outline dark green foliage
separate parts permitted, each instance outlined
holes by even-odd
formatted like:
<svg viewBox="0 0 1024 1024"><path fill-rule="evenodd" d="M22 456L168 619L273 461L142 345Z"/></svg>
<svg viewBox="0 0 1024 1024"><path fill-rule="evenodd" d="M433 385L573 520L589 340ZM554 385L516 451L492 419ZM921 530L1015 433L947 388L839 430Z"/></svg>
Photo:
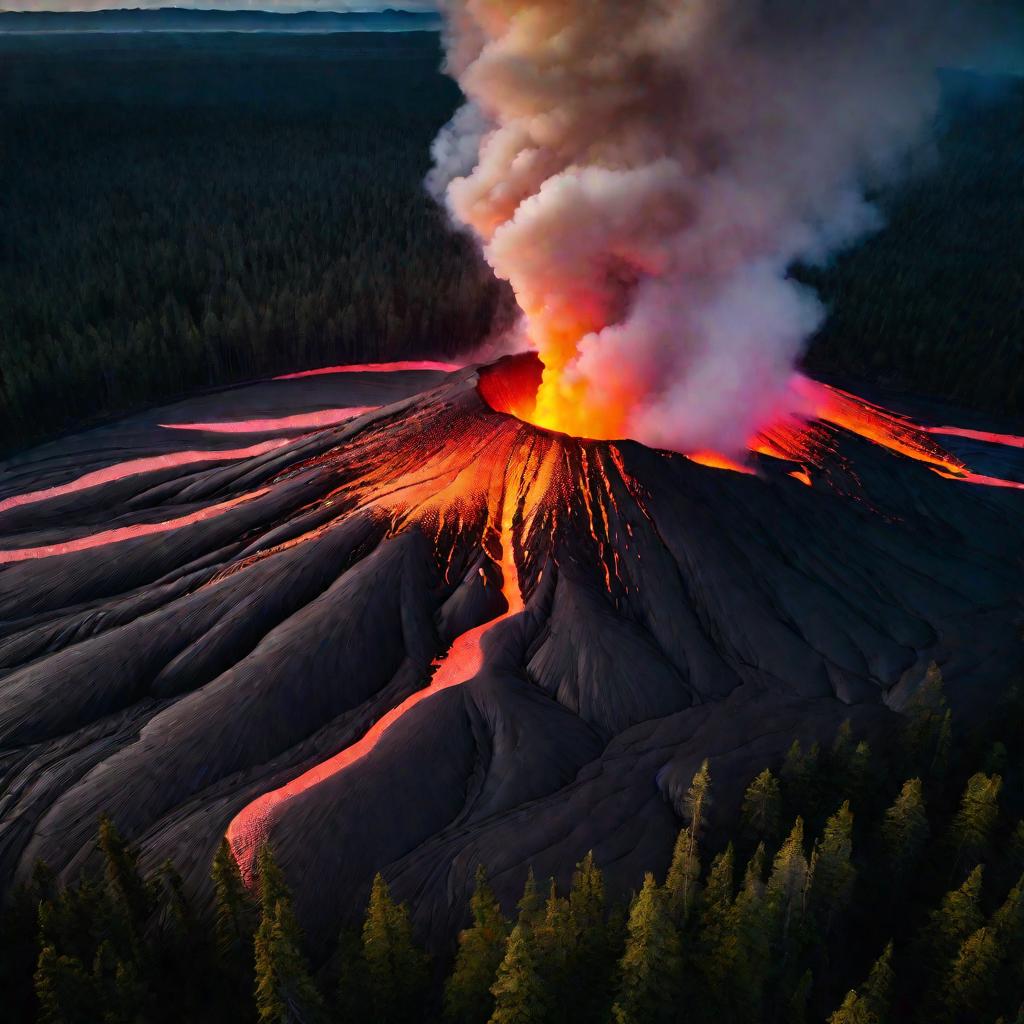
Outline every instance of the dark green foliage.
<svg viewBox="0 0 1024 1024"><path fill-rule="evenodd" d="M541 1024L548 1019L548 1005L546 993L538 970L536 943L531 927L522 921L513 928L492 990L495 1006L489 1024Z"/></svg>
<svg viewBox="0 0 1024 1024"><path fill-rule="evenodd" d="M440 46L431 33L289 37L228 34L194 35L187 47L161 36L111 37L102 49L94 38L0 38L0 448L95 417L140 406L191 390L315 366L461 352L485 338L507 296L465 236L452 232L423 187L433 137L460 101L457 88L439 73Z"/></svg>
<svg viewBox="0 0 1024 1024"><path fill-rule="evenodd" d="M917 863L927 843L930 831L925 809L921 779L912 779L905 782L899 795L892 805L886 810L881 830L881 839L890 883L896 888L907 878Z"/></svg>
<svg viewBox="0 0 1024 1024"><path fill-rule="evenodd" d="M445 987L445 1019L458 1024L485 1024L493 1011L494 1001L490 991L503 956L508 934L508 927L497 901L487 882L485 871L482 866L477 869L475 890L470 905L473 921L471 927L460 933L458 951L453 969Z"/></svg>
<svg viewBox="0 0 1024 1024"><path fill-rule="evenodd" d="M414 945L407 906L394 902L383 876L379 874L374 878L362 933L364 962L366 966L369 998L374 1020L384 1024L414 1024L422 1007L426 988L426 956Z"/></svg>
<svg viewBox="0 0 1024 1024"><path fill-rule="evenodd" d="M962 796L959 809L950 829L950 844L953 849L956 863L974 863L986 852L998 814L998 799L1003 780L999 775L987 776L983 773L976 773L968 781Z"/></svg>
<svg viewBox="0 0 1024 1024"><path fill-rule="evenodd" d="M893 945L889 943L881 956L872 968L868 979L860 992L851 991L846 995L840 1008L829 1017L829 1024L883 1024L889 1012L894 976L892 969Z"/></svg>
<svg viewBox="0 0 1024 1024"><path fill-rule="evenodd" d="M781 792L778 781L769 769L765 769L752 781L745 794L741 813L744 827L747 833L758 840L772 841L777 838L781 820Z"/></svg>
<svg viewBox="0 0 1024 1024"><path fill-rule="evenodd" d="M685 810L689 821L686 827L679 833L666 881L666 886L670 911L677 922L685 922L689 917L696 903L700 870L700 836L705 823L704 816L711 800L711 781L708 761L705 760L693 778L687 794Z"/></svg>
<svg viewBox="0 0 1024 1024"><path fill-rule="evenodd" d="M678 991L682 961L679 936L674 926L665 896L652 875L648 873L640 893L633 902L628 923L626 947L619 968L619 980L612 1015L615 1024L658 1024L672 1020L675 1009L675 997Z"/></svg>

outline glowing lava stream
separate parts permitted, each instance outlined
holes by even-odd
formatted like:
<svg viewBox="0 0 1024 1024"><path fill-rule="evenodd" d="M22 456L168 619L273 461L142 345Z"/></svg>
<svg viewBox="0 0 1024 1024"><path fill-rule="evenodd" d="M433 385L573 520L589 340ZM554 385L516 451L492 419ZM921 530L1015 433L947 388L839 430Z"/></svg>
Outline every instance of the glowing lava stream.
<svg viewBox="0 0 1024 1024"><path fill-rule="evenodd" d="M223 421L188 423L158 424L162 428L172 430L197 431L228 434L241 433L264 433L290 429L314 429L332 426L376 410L379 406L364 406L321 410L311 413L297 414L279 418L268 418L233 421Z"/></svg>
<svg viewBox="0 0 1024 1024"><path fill-rule="evenodd" d="M951 426L932 426L925 428L929 433L957 437L1010 447L1024 448L1024 436L1019 436L975 430Z"/></svg>
<svg viewBox="0 0 1024 1024"><path fill-rule="evenodd" d="M462 369L463 364L433 361L400 361L393 362L341 365L286 374L271 378L278 381L299 379L324 375L347 373L381 373L426 371L450 373Z"/></svg>
<svg viewBox="0 0 1024 1024"><path fill-rule="evenodd" d="M10 563L68 554L106 545L172 531L214 518L243 503L257 498L267 493L271 488L263 488L177 518L158 523L135 525L117 528L55 544L15 549L0 550L0 564Z"/></svg>
<svg viewBox="0 0 1024 1024"><path fill-rule="evenodd" d="M506 613L458 636L444 657L437 663L429 686L414 693L384 715L356 742L279 788L261 796L241 810L230 823L226 835L246 885L251 886L255 880L256 859L260 846L268 839L272 813L287 801L329 779L369 754L388 730L421 702L442 691L469 681L479 673L484 663L482 639L497 624L523 611L524 605L514 556L512 526L516 504L511 489L506 486L500 531L502 591L508 606Z"/></svg>
<svg viewBox="0 0 1024 1024"><path fill-rule="evenodd" d="M136 459L118 463L86 474L66 483L13 496L0 501L0 513L22 506L77 492L133 476L161 470L208 462L233 461L263 455L291 443L291 439L275 439L244 448L210 451L192 450Z"/></svg>

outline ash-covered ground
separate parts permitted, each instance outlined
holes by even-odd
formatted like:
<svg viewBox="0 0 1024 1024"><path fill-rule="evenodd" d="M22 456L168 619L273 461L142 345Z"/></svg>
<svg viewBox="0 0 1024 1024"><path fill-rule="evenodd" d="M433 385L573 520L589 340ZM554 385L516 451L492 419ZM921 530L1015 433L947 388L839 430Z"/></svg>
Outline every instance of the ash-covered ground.
<svg viewBox="0 0 1024 1024"><path fill-rule="evenodd" d="M200 894L217 844L227 833L244 869L257 843L269 838L297 896L297 911L316 949L325 954L342 924L359 919L374 872L382 869L398 898L410 899L421 936L439 947L459 928L477 864L485 863L501 896L511 905L528 870L560 878L590 849L620 892L668 861L687 783L706 757L717 781L713 818L728 823L750 778L779 759L793 740L829 742L844 719L880 749L931 662L941 665L951 706L963 717L984 715L1022 656L1024 491L971 482L829 422L815 425L800 449L751 456L747 473L709 466L630 442L593 442L542 431L487 404L475 369L419 368L306 376L226 390L53 443L11 460L0 469L0 880L9 888L41 857L70 878L91 861L97 818L107 812L153 865L171 856ZM948 434L938 440L980 479L1024 481L1024 448ZM932 425L957 423L955 412L908 401L899 408ZM503 386L508 364L484 375L491 404L515 407Z"/></svg>

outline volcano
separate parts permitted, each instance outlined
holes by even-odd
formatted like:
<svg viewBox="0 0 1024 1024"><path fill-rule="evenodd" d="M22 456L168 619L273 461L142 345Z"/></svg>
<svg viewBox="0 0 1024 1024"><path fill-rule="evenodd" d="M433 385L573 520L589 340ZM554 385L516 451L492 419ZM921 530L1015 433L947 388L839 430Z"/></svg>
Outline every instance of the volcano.
<svg viewBox="0 0 1024 1024"><path fill-rule="evenodd" d="M0 481L0 876L9 888L41 857L70 879L92 861L97 817L107 812L151 866L172 857L194 892L208 894L209 861L225 834L250 882L259 843L272 843L314 949L325 955L343 923L359 920L376 870L412 905L418 933L442 949L461 925L477 864L486 865L498 892L511 905L528 870L561 878L590 849L616 891L627 892L647 869L666 865L690 778L710 758L720 820L727 822L752 776L778 760L793 740L829 742L842 722L881 746L933 660L942 667L951 704L962 717L985 715L1021 657L1024 447L1003 431L949 426L949 410L908 402L898 414L827 385L796 378L808 412L753 437L747 456L656 451L630 441L580 439L531 424L541 366L528 354L487 366L403 364L330 369L227 390L59 441L9 461Z"/></svg>

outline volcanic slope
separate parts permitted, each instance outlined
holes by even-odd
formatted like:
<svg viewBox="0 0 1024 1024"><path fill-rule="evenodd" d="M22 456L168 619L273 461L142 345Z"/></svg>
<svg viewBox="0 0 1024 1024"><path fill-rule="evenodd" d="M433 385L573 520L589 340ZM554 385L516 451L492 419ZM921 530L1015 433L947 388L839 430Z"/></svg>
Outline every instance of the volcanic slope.
<svg viewBox="0 0 1024 1024"><path fill-rule="evenodd" d="M942 665L952 706L963 716L984 714L1021 658L1023 491L1006 485L1024 479L1024 450L979 431L948 437L913 431L885 447L828 419L760 438L743 473L625 442L590 441L542 431L500 409L527 412L536 369L527 356L482 369L426 365L292 378L230 390L51 444L7 463L0 478L0 874L8 887L41 857L70 878L91 860L97 817L108 812L152 866L171 856L193 889L208 895L208 865L225 834L249 879L257 844L269 838L297 895L297 908L316 951L326 953L343 922L357 920L378 868L413 906L420 935L441 947L461 924L476 865L483 862L510 904L528 869L561 878L591 848L620 891L667 861L689 778L710 757L720 818L731 816L749 779L798 739L828 742L844 719L881 745L932 660ZM929 410L932 424L956 422L946 410ZM840 412L853 400L828 392Z"/></svg>

